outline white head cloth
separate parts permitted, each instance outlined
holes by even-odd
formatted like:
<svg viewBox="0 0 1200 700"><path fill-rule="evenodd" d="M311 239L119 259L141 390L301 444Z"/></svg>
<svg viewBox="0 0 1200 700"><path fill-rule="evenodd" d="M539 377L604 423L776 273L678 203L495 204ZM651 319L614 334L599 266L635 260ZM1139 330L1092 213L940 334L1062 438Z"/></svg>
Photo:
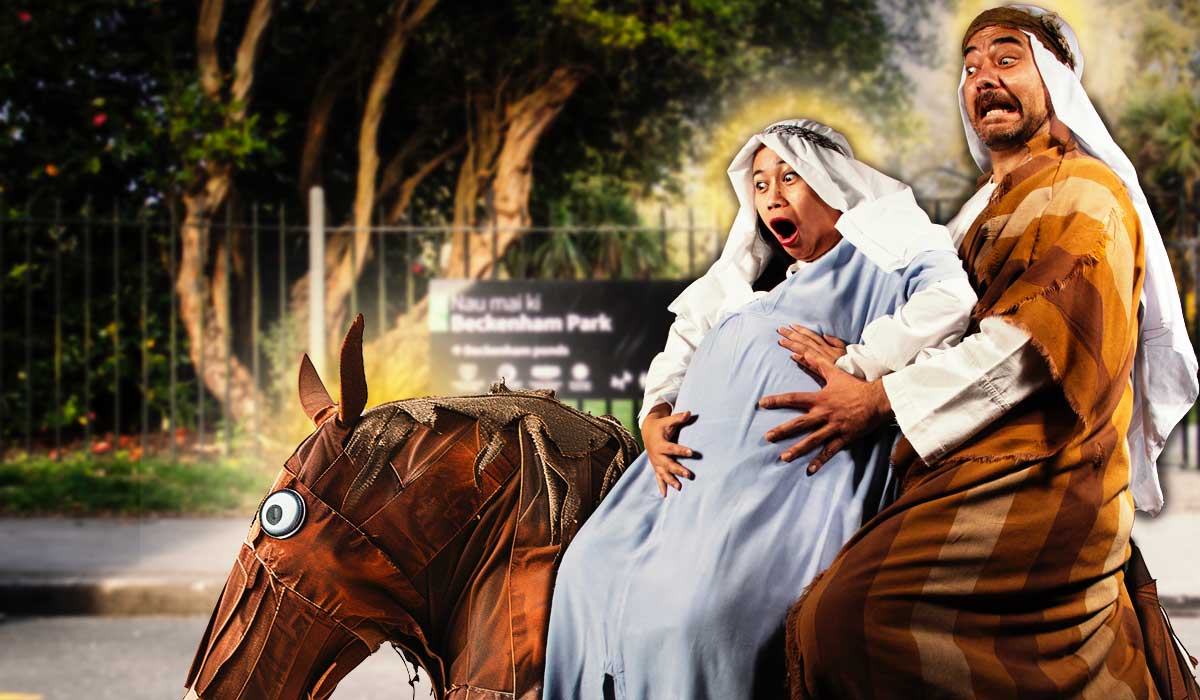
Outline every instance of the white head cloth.
<svg viewBox="0 0 1200 700"><path fill-rule="evenodd" d="M773 124L750 138L731 163L728 173L740 205L719 259L673 301L668 310L702 328L714 327L721 317L765 293L752 291L752 286L770 260L771 248L758 234L752 171L754 156L761 144L774 151L806 182L825 203L843 212L835 228L871 261L886 271L906 266L917 253L930 250L955 250L944 227L931 223L926 213L917 205L910 187L854 159L845 137L828 126L808 119L790 119ZM837 145L843 152L818 144L819 140Z"/></svg>
<svg viewBox="0 0 1200 700"><path fill-rule="evenodd" d="M1056 117L1068 127L1082 150L1105 163L1124 183L1142 224L1145 254L1145 276L1141 302L1143 307L1136 360L1133 368L1134 406L1128 439L1131 455L1131 489L1136 508L1156 514L1163 504L1163 496L1155 464L1172 429L1195 402L1198 394L1197 358L1189 340L1171 265L1161 236L1131 161L1112 138L1082 86L1083 57L1075 34L1066 22L1043 8L1027 5L1010 5L1011 9L1021 10L1037 18L1048 14L1057 24L1070 49L1075 65L1074 71L1063 63L1032 34L1024 32L1030 39L1036 65L1047 88ZM989 152L970 124L963 91L966 75L964 67L959 86L959 104L965 132L973 158L983 172L990 169Z"/></svg>

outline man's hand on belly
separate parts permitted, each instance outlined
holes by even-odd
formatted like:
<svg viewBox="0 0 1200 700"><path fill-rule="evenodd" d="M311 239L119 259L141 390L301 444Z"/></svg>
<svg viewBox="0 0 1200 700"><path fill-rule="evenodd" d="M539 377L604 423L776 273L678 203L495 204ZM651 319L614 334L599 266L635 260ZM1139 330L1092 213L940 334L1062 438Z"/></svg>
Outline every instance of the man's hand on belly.
<svg viewBox="0 0 1200 700"><path fill-rule="evenodd" d="M825 384L818 392L795 392L765 396L759 402L759 407L766 409L788 408L801 410L805 413L783 423L764 434L768 441L777 442L807 431L811 432L782 453L781 459L788 462L820 446L824 446L807 467L807 474L812 475L834 455L848 444L872 431L891 416L891 406L881 381L865 382L838 368L827 355L812 349L802 349L792 356L800 365Z"/></svg>

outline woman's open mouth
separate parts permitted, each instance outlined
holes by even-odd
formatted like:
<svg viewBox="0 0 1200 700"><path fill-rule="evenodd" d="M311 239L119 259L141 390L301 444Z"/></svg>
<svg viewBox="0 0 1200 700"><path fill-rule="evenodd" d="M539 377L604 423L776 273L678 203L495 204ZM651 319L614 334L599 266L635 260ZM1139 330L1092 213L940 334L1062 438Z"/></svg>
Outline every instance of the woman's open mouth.
<svg viewBox="0 0 1200 700"><path fill-rule="evenodd" d="M791 247L798 241L799 235L798 228L795 223L788 219L782 217L772 218L768 225L784 247Z"/></svg>

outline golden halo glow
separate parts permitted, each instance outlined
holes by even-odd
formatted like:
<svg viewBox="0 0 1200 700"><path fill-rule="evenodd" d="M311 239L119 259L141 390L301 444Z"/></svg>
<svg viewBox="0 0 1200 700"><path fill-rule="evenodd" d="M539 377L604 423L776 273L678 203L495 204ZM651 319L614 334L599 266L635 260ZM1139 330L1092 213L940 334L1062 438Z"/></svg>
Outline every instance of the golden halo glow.
<svg viewBox="0 0 1200 700"><path fill-rule="evenodd" d="M1015 4L1034 5L1056 13L1070 26L1077 36L1084 59L1083 83L1094 102L1106 103L1110 97L1119 97L1120 88L1124 83L1130 55L1127 44L1132 38L1129 33L1136 24L1128 14L1133 8L1114 7L1112 3L1100 3L1095 0L1075 0L1033 1L1012 3L980 0L960 0L947 22L946 60L953 66L956 80L962 63L961 46L963 35L973 19L987 9Z"/></svg>
<svg viewBox="0 0 1200 700"><path fill-rule="evenodd" d="M964 33L973 19L986 10L1013 4L1024 4L1037 6L1056 13L1066 21L1079 37L1085 58L1088 54L1084 37L1094 32L1090 19L1096 15L1095 0L1084 2L1077 0L1056 0L1052 3L1035 1L1031 2L999 3L992 0L960 0L949 23L948 30L952 38L956 61L961 62L961 42Z"/></svg>
<svg viewBox="0 0 1200 700"><path fill-rule="evenodd" d="M709 146L700 163L702 171L702 198L712 210L719 226L728 227L737 211L738 204L726 173L731 160L750 137L771 123L790 118L808 118L824 123L845 135L858 159L873 165L881 149L874 127L868 124L857 111L831 95L826 90L802 87L781 90L776 86L767 94L747 101L711 132Z"/></svg>

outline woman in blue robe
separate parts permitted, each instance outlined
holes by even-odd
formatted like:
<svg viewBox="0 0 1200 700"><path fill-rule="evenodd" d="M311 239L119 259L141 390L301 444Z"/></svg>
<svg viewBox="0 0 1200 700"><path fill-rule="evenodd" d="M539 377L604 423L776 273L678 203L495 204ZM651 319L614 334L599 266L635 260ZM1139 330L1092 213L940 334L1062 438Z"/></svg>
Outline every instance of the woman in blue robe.
<svg viewBox="0 0 1200 700"><path fill-rule="evenodd" d="M677 318L666 348L648 372L647 395L671 435L633 463L567 549L557 576L552 604L543 695L545 699L691 700L771 697L782 687L783 669L775 658L787 609L886 496L894 431L885 430L833 456L833 466L808 477L799 463L780 461L781 448L763 435L798 412L757 408L762 396L820 388L780 346L779 328L797 324L829 336L853 340L838 365L869 380L958 340L974 299L945 229L930 224L907 187L853 159L844 138L828 127L806 120L788 120L755 135L730 166L730 176L742 206L720 260L670 305ZM679 490L666 498L666 483Z"/></svg>

